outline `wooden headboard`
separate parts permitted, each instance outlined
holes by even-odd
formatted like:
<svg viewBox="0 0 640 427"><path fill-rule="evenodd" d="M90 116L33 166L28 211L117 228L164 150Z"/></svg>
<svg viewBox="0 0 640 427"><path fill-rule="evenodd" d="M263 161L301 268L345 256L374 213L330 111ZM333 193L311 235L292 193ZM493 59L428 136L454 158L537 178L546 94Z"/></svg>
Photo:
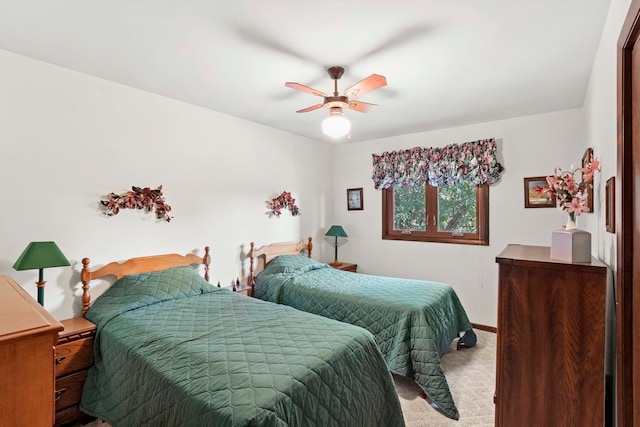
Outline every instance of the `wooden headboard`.
<svg viewBox="0 0 640 427"><path fill-rule="evenodd" d="M197 264L202 264L206 267L204 276L205 280L209 281L210 249L208 245L205 249L205 255L201 258L194 254L190 253L185 255L169 254L132 258L123 262L112 262L92 272L89 267L90 259L84 257L82 261L83 267L81 272L82 290L83 288L82 301L82 310L81 314L83 317L89 308L90 302L89 283L93 280L109 276L114 276L117 280L127 275L151 272L163 270L175 267L186 266Z"/></svg>
<svg viewBox="0 0 640 427"><path fill-rule="evenodd" d="M249 270L250 271L247 284L251 286L251 291L253 296L254 279L257 274L261 272L268 263L278 255L298 255L303 251L307 250L307 256L311 259L312 250L313 246L311 237L309 237L307 243L301 242L291 242L275 243L263 246L255 250L255 243L251 242L250 246L249 257L250 261ZM257 265L254 269L254 260L257 260Z"/></svg>

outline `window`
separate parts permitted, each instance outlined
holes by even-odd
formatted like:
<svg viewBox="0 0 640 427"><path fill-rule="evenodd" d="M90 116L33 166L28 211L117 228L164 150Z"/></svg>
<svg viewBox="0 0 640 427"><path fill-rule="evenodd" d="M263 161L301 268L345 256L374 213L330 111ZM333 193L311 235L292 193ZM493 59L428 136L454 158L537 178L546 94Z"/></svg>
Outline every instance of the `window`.
<svg viewBox="0 0 640 427"><path fill-rule="evenodd" d="M436 188L428 184L421 186L396 187L382 190L382 239L485 245L489 245L489 188L485 185L476 187L466 182L452 186Z"/></svg>

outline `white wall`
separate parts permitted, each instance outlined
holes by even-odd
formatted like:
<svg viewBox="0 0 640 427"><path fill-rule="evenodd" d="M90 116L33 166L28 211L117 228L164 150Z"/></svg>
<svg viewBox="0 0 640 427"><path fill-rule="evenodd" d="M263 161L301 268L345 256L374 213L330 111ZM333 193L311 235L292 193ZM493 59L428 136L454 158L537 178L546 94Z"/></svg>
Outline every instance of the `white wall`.
<svg viewBox="0 0 640 427"><path fill-rule="evenodd" d="M358 263L359 271L370 274L415 278L447 282L455 288L472 322L490 326L497 326L497 268L495 258L509 243L550 246L551 232L561 227L563 216L558 209L524 209L524 177L550 175L556 165L567 169L573 164L578 167L584 153L585 125L581 108L547 114L506 120L337 146L333 153L335 184L333 191L335 224L342 224L349 235L348 242L339 248L341 261ZM381 191L373 189L371 154L390 150L405 149L417 146L441 146L492 137L497 139L502 164L506 167L501 182L490 187L490 247L452 244L381 240ZM346 211L346 188L364 187L364 211Z"/></svg>
<svg viewBox="0 0 640 427"><path fill-rule="evenodd" d="M60 320L79 313L79 275L82 257L89 257L96 268L110 261L155 254L196 252L202 255L204 246L211 245L213 257L211 279L226 284L245 273L241 259L251 241L262 244L278 241L299 240L309 235L321 240L332 212L331 146L275 130L243 120L71 71L0 50L0 193L2 197L0 216L0 273L12 276L35 298L37 271L14 271L11 266L30 241L54 240L72 263L72 267L45 269L45 308ZM153 215L127 209L110 218L102 215L98 202L111 192L124 192L132 186L163 186L163 191L174 217L171 223L157 222ZM265 202L285 190L291 191L302 211L302 216L292 218L287 211L280 219L267 219ZM97 287L95 296L105 289L103 284ZM322 258L322 245L315 252Z"/></svg>
<svg viewBox="0 0 640 427"><path fill-rule="evenodd" d="M584 109L588 126L586 138L587 145L594 147L594 152L600 157L602 164L602 174L594 182L598 196L595 200L598 204L595 215L597 219L594 224L594 233L597 237L597 243L594 249L594 254L615 270L616 258L616 241L615 234L607 233L605 227L605 188L606 180L616 175L617 137L617 41L630 5L630 0L612 0L609 12L592 72Z"/></svg>

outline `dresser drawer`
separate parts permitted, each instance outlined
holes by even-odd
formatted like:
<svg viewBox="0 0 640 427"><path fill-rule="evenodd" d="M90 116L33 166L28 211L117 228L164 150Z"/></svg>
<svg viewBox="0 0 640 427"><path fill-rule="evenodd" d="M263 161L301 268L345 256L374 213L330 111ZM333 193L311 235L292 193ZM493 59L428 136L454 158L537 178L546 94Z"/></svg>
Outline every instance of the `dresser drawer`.
<svg viewBox="0 0 640 427"><path fill-rule="evenodd" d="M87 374L87 370L83 370L72 374L61 377L56 380L55 393L55 408L56 412L77 404L80 402L82 391Z"/></svg>
<svg viewBox="0 0 640 427"><path fill-rule="evenodd" d="M93 337L86 338L72 341L55 346L56 378L72 372L87 368L93 364Z"/></svg>

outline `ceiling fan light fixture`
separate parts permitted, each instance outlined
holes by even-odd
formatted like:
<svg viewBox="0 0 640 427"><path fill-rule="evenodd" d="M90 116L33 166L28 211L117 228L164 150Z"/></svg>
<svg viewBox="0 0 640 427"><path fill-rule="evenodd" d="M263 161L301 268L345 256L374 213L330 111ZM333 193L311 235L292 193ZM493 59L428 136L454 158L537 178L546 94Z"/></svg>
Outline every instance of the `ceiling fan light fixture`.
<svg viewBox="0 0 640 427"><path fill-rule="evenodd" d="M351 124L348 119L342 117L342 109L339 107L332 107L330 111L330 116L324 119L321 126L324 134L332 138L336 139L345 136L349 134L351 128Z"/></svg>
<svg viewBox="0 0 640 427"><path fill-rule="evenodd" d="M375 104L359 101L350 98L354 98L387 85L386 77L376 74L372 74L364 79L346 89L341 96L338 90L338 81L342 76L344 72L344 67L331 67L326 70L334 83L334 91L332 96L307 86L294 82L286 82L284 86L297 90L311 94L315 96L323 97L325 101L297 111L297 113L304 113L317 110L325 107L330 109L330 116L323 121L321 126L323 133L332 138L337 139L346 136L350 137L351 122L342 116L343 108L363 113L366 113L372 107L377 106Z"/></svg>

